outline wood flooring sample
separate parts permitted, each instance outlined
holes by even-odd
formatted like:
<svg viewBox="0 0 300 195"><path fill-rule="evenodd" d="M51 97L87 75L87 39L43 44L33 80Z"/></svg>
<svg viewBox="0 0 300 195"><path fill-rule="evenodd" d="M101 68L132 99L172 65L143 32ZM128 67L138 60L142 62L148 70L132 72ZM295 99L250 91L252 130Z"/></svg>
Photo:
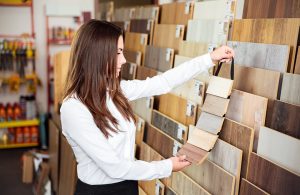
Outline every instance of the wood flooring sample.
<svg viewBox="0 0 300 195"><path fill-rule="evenodd" d="M186 155L186 160L194 164L200 164L207 158L208 154L208 152L200 148L188 143L187 143L183 145L179 151L178 150L177 156Z"/></svg>
<svg viewBox="0 0 300 195"><path fill-rule="evenodd" d="M248 181L246 179L242 178L240 191L240 195L271 195Z"/></svg>
<svg viewBox="0 0 300 195"><path fill-rule="evenodd" d="M207 93L205 101L202 108L202 111L216 115L221 117L225 115L226 114L229 102L229 99L227 99L212 95L208 94Z"/></svg>
<svg viewBox="0 0 300 195"><path fill-rule="evenodd" d="M209 113L203 112L201 112L201 114L197 122L196 127L200 129L216 135L221 131L224 120L224 117L220 117Z"/></svg>
<svg viewBox="0 0 300 195"><path fill-rule="evenodd" d="M300 75L298 74L284 73L283 75L281 91L280 100L291 104L300 105ZM300 58L300 55L299 53L299 58ZM299 50L300 52L300 49Z"/></svg>
<svg viewBox="0 0 300 195"><path fill-rule="evenodd" d="M300 149L300 140L295 138L263 126L260 128L260 132L258 145L257 154L291 171L296 174L300 176L300 157L299 153Z"/></svg>
<svg viewBox="0 0 300 195"><path fill-rule="evenodd" d="M131 19L130 22L130 32L143 33L148 34L149 38L149 42L151 45L153 37L154 24L154 20L148 19Z"/></svg>
<svg viewBox="0 0 300 195"><path fill-rule="evenodd" d="M114 10L113 15L113 21L128 21L133 17L135 10L135 8L129 7L125 8L125 7L121 8L118 8Z"/></svg>
<svg viewBox="0 0 300 195"><path fill-rule="evenodd" d="M196 128L195 126L191 125L189 127L188 141L187 141L188 143L198 147L206 151L210 151L214 146L218 138L218 135L212 134L202 130Z"/></svg>
<svg viewBox="0 0 300 195"><path fill-rule="evenodd" d="M179 50L178 54L182 56L190 57L191 58L206 54L209 50L209 45L208 43L204 43L193 41L181 41L179 44Z"/></svg>
<svg viewBox="0 0 300 195"><path fill-rule="evenodd" d="M139 195L147 195L144 190L140 187L138 189L139 193L138 191Z"/></svg>
<svg viewBox="0 0 300 195"><path fill-rule="evenodd" d="M133 63L128 63L128 62L122 65L121 74L123 79L128 80L134 80L136 76L136 74L137 64Z"/></svg>
<svg viewBox="0 0 300 195"><path fill-rule="evenodd" d="M156 24L158 22L159 8L159 7L154 5L150 5L148 6L143 6L135 7L135 11L133 16L132 19L151 19L155 21Z"/></svg>
<svg viewBox="0 0 300 195"><path fill-rule="evenodd" d="M161 10L160 23L163 24L178 24L187 25L188 21L188 20L193 18L194 4L194 2L190 1L192 2L177 2L165 4L161 5Z"/></svg>
<svg viewBox="0 0 300 195"><path fill-rule="evenodd" d="M132 107L133 111L147 122L150 123L151 121L153 106L154 98L152 97L148 97L146 98L142 98L132 101L129 102Z"/></svg>
<svg viewBox="0 0 300 195"><path fill-rule="evenodd" d="M227 97L230 96L233 84L233 80L223 78L215 76L212 76L209 81L209 84L206 93L217 96L225 98L229 98Z"/></svg>
<svg viewBox="0 0 300 195"><path fill-rule="evenodd" d="M141 144L143 140L144 134L145 124L145 120L140 117L139 116L135 114L136 122L136 139L135 143L139 146L137 147L141 147Z"/></svg>
<svg viewBox="0 0 300 195"><path fill-rule="evenodd" d="M129 50L139 52L143 53L142 54L142 62L145 54L145 49L148 42L148 35L143 33L139 33L127 32L125 34L125 44L124 46L125 50Z"/></svg>
<svg viewBox="0 0 300 195"><path fill-rule="evenodd" d="M233 14L234 16L235 2L236 1L205 1L201 2L195 2L194 9L193 19L225 19L228 15Z"/></svg>
<svg viewBox="0 0 300 195"><path fill-rule="evenodd" d="M124 32L129 32L130 28L130 21L114 21L110 22L117 26L121 28Z"/></svg>
<svg viewBox="0 0 300 195"><path fill-rule="evenodd" d="M252 152L250 157L249 166L249 170L247 176L247 180L262 189L271 194L280 194L284 195L289 194L300 194L300 187L299 189L300 181L300 177L267 160Z"/></svg>
<svg viewBox="0 0 300 195"><path fill-rule="evenodd" d="M137 68L136 79L140 80L144 80L148 78L148 77L150 78L159 74L161 74L158 71L153 69L142 66L138 66Z"/></svg>
<svg viewBox="0 0 300 195"><path fill-rule="evenodd" d="M174 55L174 50L170 48L162 47L157 47L149 45L147 45L146 48L146 52L145 57L144 66L150 68L158 70L156 71L164 72L172 68L173 67Z"/></svg>
<svg viewBox="0 0 300 195"><path fill-rule="evenodd" d="M128 50L124 50L124 52L123 50L124 56L128 62L136 63L137 65L141 65L141 54L142 56L141 52Z"/></svg>

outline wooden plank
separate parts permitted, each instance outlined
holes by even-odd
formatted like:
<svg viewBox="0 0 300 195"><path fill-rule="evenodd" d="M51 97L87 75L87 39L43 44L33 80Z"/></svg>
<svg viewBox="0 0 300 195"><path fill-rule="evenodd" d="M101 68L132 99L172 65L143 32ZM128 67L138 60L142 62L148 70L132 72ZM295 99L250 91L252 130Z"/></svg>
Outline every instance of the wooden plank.
<svg viewBox="0 0 300 195"><path fill-rule="evenodd" d="M190 41L181 41L179 44L179 50L178 54L182 56L190 57L191 58L206 54L209 50L209 44L205 43Z"/></svg>
<svg viewBox="0 0 300 195"><path fill-rule="evenodd" d="M162 47L158 47L147 45L146 49L144 65L145 66L149 68L155 69L159 71L164 72L172 68L173 67L174 55L174 50L170 48Z"/></svg>
<svg viewBox="0 0 300 195"><path fill-rule="evenodd" d="M284 73L286 74L283 74L282 84L281 91L280 100L288 103L293 104L300 105L300 75L296 74Z"/></svg>
<svg viewBox="0 0 300 195"><path fill-rule="evenodd" d="M247 176L247 180L271 194L283 194L281 195L290 194L300 194L300 187L299 189L300 181L300 177L267 160L252 152L250 156L249 166L249 170Z"/></svg>
<svg viewBox="0 0 300 195"><path fill-rule="evenodd" d="M208 94L207 93L205 101L202 108L202 111L216 115L221 117L225 115L228 107L229 101L229 99L227 99L212 95Z"/></svg>
<svg viewBox="0 0 300 195"><path fill-rule="evenodd" d="M152 97L148 97L146 98L142 98L129 102L132 107L133 111L143 119L147 122L150 123L151 121L152 113L154 98Z"/></svg>
<svg viewBox="0 0 300 195"><path fill-rule="evenodd" d="M140 186L138 190L139 190L139 195L147 195L144 190L143 190Z"/></svg>
<svg viewBox="0 0 300 195"><path fill-rule="evenodd" d="M192 19L193 15L194 7L194 2L173 2L175 3L170 3L161 5L161 10L160 23L163 24L178 24L187 25L188 21L188 20Z"/></svg>
<svg viewBox="0 0 300 195"><path fill-rule="evenodd" d="M159 72L153 69L142 66L138 66L137 69L136 79L143 80L147 79L148 77L150 78L159 74Z"/></svg>
<svg viewBox="0 0 300 195"><path fill-rule="evenodd" d="M137 64L133 63L130 63L128 62L122 65L121 74L123 79L128 80L132 80L136 78L136 74Z"/></svg>
<svg viewBox="0 0 300 195"><path fill-rule="evenodd" d="M138 65L141 65L141 54L142 56L141 52L128 50L124 50L123 52L125 57L128 62L130 62L134 63Z"/></svg>
<svg viewBox="0 0 300 195"><path fill-rule="evenodd" d="M232 41L228 41L227 44L230 47L234 49L235 55L235 64L243 66L259 68L271 70L278 71L283 73L287 71L287 68L290 50L289 45L270 44L258 43L244 42Z"/></svg>
<svg viewBox="0 0 300 195"><path fill-rule="evenodd" d="M189 20L188 25L186 39L188 41L192 41L204 43L221 44L226 44L229 28L229 22L224 22L224 20L208 19L201 19L196 20Z"/></svg>
<svg viewBox="0 0 300 195"><path fill-rule="evenodd" d="M197 107L196 103L187 100L181 97L171 94L165 94L160 96L159 95L159 100L158 111L179 122L185 125L191 125L189 124L195 125L196 121Z"/></svg>
<svg viewBox="0 0 300 195"><path fill-rule="evenodd" d="M236 147L242 150L243 152L241 174L242 177L246 177L248 166L249 157L251 152L252 152L254 136L254 132L253 128L248 127L236 122L226 118L223 125L222 129L220 133L219 138Z"/></svg>
<svg viewBox="0 0 300 195"><path fill-rule="evenodd" d="M288 71L291 72L294 70L294 66L299 32L300 18L277 18L275 19L248 19L234 20L232 34L232 39L230 39L234 41L253 42L258 43L277 44L290 45L290 54L289 58Z"/></svg>
<svg viewBox="0 0 300 195"><path fill-rule="evenodd" d="M194 164L199 164L203 163L203 161L207 158L208 154L208 152L191 144L187 143L183 145L179 151L178 150L177 156L185 155L186 156L186 160Z"/></svg>
<svg viewBox="0 0 300 195"><path fill-rule="evenodd" d="M282 102L277 100L271 101L269 100L266 120L266 124L265 126L283 133L289 135L298 139L300 139L300 122L299 118L300 114L300 106L298 106Z"/></svg>
<svg viewBox="0 0 300 195"><path fill-rule="evenodd" d="M208 156L208 159L230 173L231 174L235 176L235 187L234 194L238 195L239 189L240 178L242 159L242 150L241 150L236 147L231 145L220 139L218 139L215 144L213 149L211 151Z"/></svg>
<svg viewBox="0 0 300 195"><path fill-rule="evenodd" d="M125 50L128 50L141 52L142 56L142 62L145 54L145 50L148 40L148 35L146 34L140 33L126 32L125 35L125 44L124 46Z"/></svg>
<svg viewBox="0 0 300 195"><path fill-rule="evenodd" d="M209 192L213 194L223 195L221 194L227 195L231 194L232 195L234 192L235 177L215 164L208 160L206 160L200 165L193 164L183 169L183 172L187 174L193 180L204 188Z"/></svg>
<svg viewBox="0 0 300 195"><path fill-rule="evenodd" d="M113 14L113 21L128 21L133 17L135 10L135 8L131 7L124 7L120 8L114 9Z"/></svg>
<svg viewBox="0 0 300 195"><path fill-rule="evenodd" d="M271 195L253 184L247 180L243 178L242 178L241 182L240 195Z"/></svg>
<svg viewBox="0 0 300 195"><path fill-rule="evenodd" d="M159 7L157 6L150 5L148 6L141 6L135 7L135 11L133 16L132 19L151 19L155 21L156 24L158 21L159 11Z"/></svg>
<svg viewBox="0 0 300 195"><path fill-rule="evenodd" d="M198 147L206 151L210 151L214 146L218 138L218 135L212 134L197 128L195 126L191 125L189 125L189 131L187 143L188 141L188 143Z"/></svg>
<svg viewBox="0 0 300 195"><path fill-rule="evenodd" d="M119 27L125 32L129 31L130 29L130 21L112 21L113 24Z"/></svg>
<svg viewBox="0 0 300 195"><path fill-rule="evenodd" d="M153 36L154 24L154 20L148 19L131 19L130 22L130 32L132 32L148 34L150 42L151 43Z"/></svg>
<svg viewBox="0 0 300 195"><path fill-rule="evenodd" d="M197 122L196 127L200 129L216 135L221 131L224 120L224 117L220 117L209 113L205 112L202 111L200 116Z"/></svg>
<svg viewBox="0 0 300 195"><path fill-rule="evenodd" d="M260 128L260 132L258 145L257 154L287 169L300 176L300 158L299 154L300 148L300 140L263 126Z"/></svg>
<svg viewBox="0 0 300 195"><path fill-rule="evenodd" d="M138 150L138 154L139 153L141 146L141 144L143 140L144 134L145 124L145 120L140 117L139 116L135 114L136 124L136 130L135 143L137 144L139 152Z"/></svg>
<svg viewBox="0 0 300 195"><path fill-rule="evenodd" d="M142 189L145 191L147 195L164 195L164 184L163 184L157 179L153 179L155 180L145 181L140 181L138 182Z"/></svg>
<svg viewBox="0 0 300 195"><path fill-rule="evenodd" d="M241 91L236 90L232 90L232 91L228 108L226 115L227 118L234 120L250 127L254 128L254 143L253 148L256 152L259 135L259 131L260 127L261 126L265 124L266 114L268 99L266 98Z"/></svg>
<svg viewBox="0 0 300 195"><path fill-rule="evenodd" d="M182 25L161 24L157 24L155 27L154 32L153 45L159 47L168 47L174 49L175 53L177 53L179 48L179 42L183 40L184 32L184 26Z"/></svg>
<svg viewBox="0 0 300 195"><path fill-rule="evenodd" d="M179 142L184 143L186 142L188 134L188 127L174 120L166 115L163 114L155 110L153 110L151 124L162 131L167 134L171 137Z"/></svg>
<svg viewBox="0 0 300 195"><path fill-rule="evenodd" d="M296 74L300 74L300 46L298 46L297 54L295 64L294 73Z"/></svg>
<svg viewBox="0 0 300 195"><path fill-rule="evenodd" d="M209 84L206 93L217 96L225 98L229 98L227 97L230 96L233 84L233 80L223 78L215 76L212 76L209 81Z"/></svg>

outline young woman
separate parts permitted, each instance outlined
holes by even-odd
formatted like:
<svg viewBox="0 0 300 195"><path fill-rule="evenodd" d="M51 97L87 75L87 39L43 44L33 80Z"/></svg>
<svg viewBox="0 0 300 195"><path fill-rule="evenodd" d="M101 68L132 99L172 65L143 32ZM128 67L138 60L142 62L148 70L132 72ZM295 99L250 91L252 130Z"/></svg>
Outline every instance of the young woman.
<svg viewBox="0 0 300 195"><path fill-rule="evenodd" d="M78 178L75 194L127 195L138 195L138 189L137 180L149 180L167 177L174 171L178 171L191 164L185 160L185 156L175 157L160 161L147 162L134 159L135 131L134 114L128 102L135 99L167 93L173 88L192 78L198 74L208 70L219 60L228 61L233 57L234 53L232 49L226 46L218 48L212 52L193 59L160 75L144 80L121 81L119 74L122 66L126 61L123 54L123 33L120 28L108 22L91 20L80 28L73 41L70 59L70 63L64 100L60 110L63 133L71 146L76 157Z"/></svg>

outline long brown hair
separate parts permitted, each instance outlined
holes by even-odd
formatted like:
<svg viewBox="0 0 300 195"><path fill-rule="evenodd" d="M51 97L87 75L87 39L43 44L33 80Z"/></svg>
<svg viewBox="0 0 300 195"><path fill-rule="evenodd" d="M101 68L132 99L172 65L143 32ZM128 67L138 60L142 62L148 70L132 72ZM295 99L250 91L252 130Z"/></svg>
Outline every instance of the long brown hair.
<svg viewBox="0 0 300 195"><path fill-rule="evenodd" d="M91 113L98 128L102 131L107 139L110 135L109 131L118 132L118 120L112 115L107 106L107 98L110 97L119 111L126 120L130 121L131 119L135 122L133 111L129 104L127 99L123 94L120 87L120 77L116 78L117 68L116 69L117 63L118 41L119 37L124 35L122 29L108 22L95 20L90 20L90 21L82 25L76 34L72 43L69 68L67 78L64 98L67 98L74 94L81 102L85 104Z"/></svg>

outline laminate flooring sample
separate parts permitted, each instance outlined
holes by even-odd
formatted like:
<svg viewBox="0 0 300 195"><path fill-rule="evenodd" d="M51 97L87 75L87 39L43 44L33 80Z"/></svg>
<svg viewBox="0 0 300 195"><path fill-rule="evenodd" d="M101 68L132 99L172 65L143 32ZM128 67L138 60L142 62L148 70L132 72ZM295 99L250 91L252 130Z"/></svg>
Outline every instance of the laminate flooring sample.
<svg viewBox="0 0 300 195"><path fill-rule="evenodd" d="M218 138L218 135L212 134L210 133L197 128L195 126L191 125L190 124L189 129L188 139L187 142L197 147L209 152L214 146Z"/></svg>
<svg viewBox="0 0 300 195"><path fill-rule="evenodd" d="M271 194L280 194L284 195L289 194L300 194L300 187L299 189L300 181L300 177L273 163L267 160L252 152L250 157L249 166L249 170L247 176L247 180L262 189Z"/></svg>
<svg viewBox="0 0 300 195"><path fill-rule="evenodd" d="M125 32L129 31L130 27L130 21L112 21L113 24L119 27Z"/></svg>
<svg viewBox="0 0 300 195"><path fill-rule="evenodd" d="M149 42L151 45L153 37L154 24L154 20L148 19L131 19L130 22L130 32L143 33L148 34L149 38Z"/></svg>
<svg viewBox="0 0 300 195"><path fill-rule="evenodd" d="M133 63L130 63L128 62L122 65L121 74L123 79L127 80L131 80L135 79L136 75L137 64Z"/></svg>
<svg viewBox="0 0 300 195"><path fill-rule="evenodd" d="M138 190L139 195L147 195L145 191L144 191L139 185Z"/></svg>
<svg viewBox="0 0 300 195"><path fill-rule="evenodd" d="M124 8L124 7L122 8L118 8L114 10L113 15L113 21L128 21L133 17L135 10L135 8L130 7Z"/></svg>
<svg viewBox="0 0 300 195"><path fill-rule="evenodd" d="M217 116L209 113L205 112L202 111L200 116L197 122L196 127L200 129L216 135L221 131L224 120L224 117Z"/></svg>
<svg viewBox="0 0 300 195"><path fill-rule="evenodd" d="M144 66L150 68L155 69L161 72L164 72L172 68L173 67L174 55L174 50L170 48L161 47L157 47L149 45L147 45L146 48L145 57Z"/></svg>
<svg viewBox="0 0 300 195"><path fill-rule="evenodd" d="M154 20L155 23L159 22L158 21L159 11L159 7L157 6L153 6L149 5L151 6L141 6L135 7L135 11L133 16L132 19L150 19Z"/></svg>
<svg viewBox="0 0 300 195"><path fill-rule="evenodd" d="M162 47L166 47L174 49L175 53L178 52L180 40L181 41L183 40L184 32L184 27L183 25L165 24L156 24L154 31L153 46Z"/></svg>
<svg viewBox="0 0 300 195"><path fill-rule="evenodd" d="M242 177L240 191L240 195L270 195L270 194L261 189L250 182L243 178Z"/></svg>
<svg viewBox="0 0 300 195"><path fill-rule="evenodd" d="M173 2L175 3L170 3L161 5L161 10L160 23L163 24L181 24L186 26L189 20L193 18L194 4L194 2Z"/></svg>
<svg viewBox="0 0 300 195"><path fill-rule="evenodd" d="M141 63L141 54L142 56L141 52L128 50L124 50L123 52L125 57L128 62L136 63L137 65L141 65L142 61Z"/></svg>
<svg viewBox="0 0 300 195"><path fill-rule="evenodd" d="M223 78L215 76L211 76L210 78L208 87L206 93L217 96L224 98L228 98L228 96L230 96L233 84L233 80Z"/></svg>
<svg viewBox="0 0 300 195"><path fill-rule="evenodd" d="M222 117L226 114L229 102L230 99L227 99L212 95L208 94L207 93L205 101L202 108L202 111L216 115Z"/></svg>
<svg viewBox="0 0 300 195"><path fill-rule="evenodd" d="M234 49L235 55L234 63L243 66L259 68L271 70L281 72L283 73L287 71L288 60L289 58L290 49L288 45L269 44L259 43L243 42L233 41L228 41L227 44L230 47Z"/></svg>
<svg viewBox="0 0 300 195"><path fill-rule="evenodd" d="M179 49L178 54L182 56L190 57L191 58L206 54L207 52L208 54L210 45L206 43L204 43L193 41L181 41L179 44Z"/></svg>
<svg viewBox="0 0 300 195"><path fill-rule="evenodd" d="M137 147L141 147L141 144L143 140L144 134L145 124L145 120L140 117L139 116L135 114L136 122L136 136L135 143L139 146Z"/></svg>
<svg viewBox="0 0 300 195"><path fill-rule="evenodd" d="M256 150L259 137L259 132L260 126L264 125L265 124L266 114L268 99L260 96L255 95L241 91L236 90L232 90L232 91L228 108L226 115L227 118L234 120L250 127L254 128L254 143L253 148L255 152Z"/></svg>
<svg viewBox="0 0 300 195"><path fill-rule="evenodd" d="M280 100L291 104L300 105L300 75L298 74L285 73L283 76L281 91Z"/></svg>
<svg viewBox="0 0 300 195"><path fill-rule="evenodd" d="M300 140L274 130L270 129L266 127L262 126L260 129L260 133L258 145L257 154L283 167L287 169L300 176L300 157L299 153L300 149Z"/></svg>
<svg viewBox="0 0 300 195"><path fill-rule="evenodd" d="M298 139L300 139L300 122L299 118L300 114L300 106L290 104L276 100L270 101L269 99L267 114L266 120L266 124L265 126L283 133L289 135Z"/></svg>
<svg viewBox="0 0 300 195"><path fill-rule="evenodd" d="M138 181L139 184L146 193L148 195L164 195L164 188L165 188L164 184L163 184L157 179L153 179L155 180L145 181Z"/></svg>
<svg viewBox="0 0 300 195"><path fill-rule="evenodd" d="M295 64L294 73L296 74L300 74L300 46L298 46L298 48Z"/></svg>
<svg viewBox="0 0 300 195"><path fill-rule="evenodd" d="M208 154L208 152L198 147L188 143L185 143L180 149L177 154L177 156L186 155L186 160L194 164L199 164L203 163L206 158L207 158Z"/></svg>
<svg viewBox="0 0 300 195"><path fill-rule="evenodd" d="M253 128L248 127L239 123L226 118L225 118L222 129L220 133L219 138L228 143L242 150L243 151L242 162L241 175L242 177L246 177L248 166L248 164L249 158L253 148L254 135L254 131Z"/></svg>
<svg viewBox="0 0 300 195"><path fill-rule="evenodd" d="M132 101L129 102L132 107L133 111L147 122L150 123L151 123L151 121L153 106L154 98L152 97L148 97L146 98L142 98Z"/></svg>
<svg viewBox="0 0 300 195"><path fill-rule="evenodd" d="M140 52L142 53L142 62L145 54L145 50L148 40L148 35L143 33L139 33L127 32L125 34L125 44L124 46L125 50L128 50Z"/></svg>
<svg viewBox="0 0 300 195"><path fill-rule="evenodd" d="M148 78L148 77L150 78L155 76L161 73L157 72L159 71L153 69L142 66L138 66L137 69L136 79L140 80L144 80Z"/></svg>

